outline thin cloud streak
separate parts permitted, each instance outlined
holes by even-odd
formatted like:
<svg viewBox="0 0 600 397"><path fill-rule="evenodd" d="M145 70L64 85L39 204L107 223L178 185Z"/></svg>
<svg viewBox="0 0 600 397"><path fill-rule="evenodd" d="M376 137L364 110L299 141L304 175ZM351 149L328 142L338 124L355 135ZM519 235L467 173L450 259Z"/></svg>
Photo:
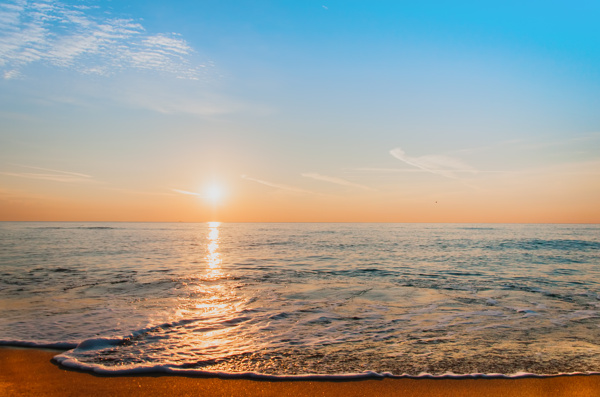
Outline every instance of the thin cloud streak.
<svg viewBox="0 0 600 397"><path fill-rule="evenodd" d="M198 197L206 197L200 193L187 191L186 190L176 189L172 188L171 191L182 194L186 195L190 195Z"/></svg>
<svg viewBox="0 0 600 397"><path fill-rule="evenodd" d="M43 180L66 183L94 182L92 176L85 174L76 172L51 169L47 168L23 165L17 164L13 164L19 167L42 171L47 171L52 173L15 172L1 171L0 175L22 178Z"/></svg>
<svg viewBox="0 0 600 397"><path fill-rule="evenodd" d="M293 192L307 194L314 194L313 192L298 188L291 186L275 183L270 182L250 177L246 175L241 175L241 178L247 180L251 181L271 187L280 190Z"/></svg>
<svg viewBox="0 0 600 397"><path fill-rule="evenodd" d="M65 182L69 183L80 182L90 182L92 179L66 174L53 174L31 173L26 173L4 172L0 172L1 175L23 178L45 180L57 182Z"/></svg>
<svg viewBox="0 0 600 397"><path fill-rule="evenodd" d="M365 190L373 191L376 190L370 187L359 184L354 183L341 178L334 177L322 175L317 173L302 173L301 176L311 178L317 180L335 184L345 186L352 187Z"/></svg>
<svg viewBox="0 0 600 397"><path fill-rule="evenodd" d="M477 171L459 159L447 156L437 155L429 155L417 157L409 157L400 147L390 150L390 154L396 158L408 164L425 171L452 179L459 179L455 174L457 172L467 172L476 173Z"/></svg>
<svg viewBox="0 0 600 397"><path fill-rule="evenodd" d="M360 168L355 168L349 169L353 171L368 172L395 173L428 173L432 171L421 169L393 168L362 167ZM452 172L457 173L479 174L490 173L512 173L509 171L499 171L487 170L483 171L479 170L470 169L468 170L452 170Z"/></svg>
<svg viewBox="0 0 600 397"><path fill-rule="evenodd" d="M86 178L91 178L91 176L89 175L76 172L69 171L65 171L47 168L31 166L19 164L14 164L21 167L38 170L45 171L53 172L62 174L76 176Z"/></svg>
<svg viewBox="0 0 600 397"><path fill-rule="evenodd" d="M362 167L360 168L353 168L350 170L357 171L372 172L395 173L421 173L426 172L426 171L419 169L396 168L388 168L366 167Z"/></svg>
<svg viewBox="0 0 600 397"><path fill-rule="evenodd" d="M164 114L188 114L205 117L212 116L216 116L244 110L244 105L219 97L208 95L199 96L197 93L185 95L188 93L168 93L160 87L144 87L143 89L127 90L123 90L120 94L119 100L131 106L147 109Z"/></svg>

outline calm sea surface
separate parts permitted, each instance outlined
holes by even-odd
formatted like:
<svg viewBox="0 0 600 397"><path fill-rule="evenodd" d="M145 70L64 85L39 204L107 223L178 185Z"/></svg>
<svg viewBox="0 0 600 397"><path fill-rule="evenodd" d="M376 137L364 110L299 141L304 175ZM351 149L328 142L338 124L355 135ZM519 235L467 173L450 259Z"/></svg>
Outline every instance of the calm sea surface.
<svg viewBox="0 0 600 397"><path fill-rule="evenodd" d="M386 373L396 374L547 374L600 371L600 225L349 224L217 224L79 223L18 223L0 222L0 344L59 346L71 349L57 358L65 365L99 371L184 370L225 373L255 373L271 375Z"/></svg>

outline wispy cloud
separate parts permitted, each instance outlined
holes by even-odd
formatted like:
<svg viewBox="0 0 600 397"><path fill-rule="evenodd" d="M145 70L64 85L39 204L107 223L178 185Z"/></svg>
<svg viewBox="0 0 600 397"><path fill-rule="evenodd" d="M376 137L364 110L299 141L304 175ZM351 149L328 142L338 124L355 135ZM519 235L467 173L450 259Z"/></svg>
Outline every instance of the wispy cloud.
<svg viewBox="0 0 600 397"><path fill-rule="evenodd" d="M89 182L90 179L79 177L73 175L63 174L32 173L1 172L0 174L8 176L23 178L45 180L57 182L68 182L72 183L77 182Z"/></svg>
<svg viewBox="0 0 600 397"><path fill-rule="evenodd" d="M349 169L352 171L365 172L388 173L420 173L431 172L428 170L421 169L395 168L370 167L361 167ZM506 171L484 170L486 171L471 169L466 170L454 170L453 173L486 174L492 174L511 173L511 171Z"/></svg>
<svg viewBox="0 0 600 397"><path fill-rule="evenodd" d="M323 175L316 173L302 173L301 176L311 178L317 180L335 184L345 186L356 188L360 189L373 191L374 189L370 187L359 184L354 183L341 178L334 177Z"/></svg>
<svg viewBox="0 0 600 397"><path fill-rule="evenodd" d="M350 169L354 171L369 172L394 173L416 173L425 172L424 170L418 169L396 168L391 168L371 167L360 167Z"/></svg>
<svg viewBox="0 0 600 397"><path fill-rule="evenodd" d="M253 178L246 175L241 175L241 178L247 180L251 181L271 187L280 190L299 193L308 194L314 194L313 192L306 190L287 185L270 182L259 179Z"/></svg>
<svg viewBox="0 0 600 397"><path fill-rule="evenodd" d="M91 178L91 176L89 175L76 172L68 171L63 171L54 169L31 166L19 164L14 164L21 167L26 168L37 170L46 171L57 173L74 176L77 177L87 178Z"/></svg>
<svg viewBox="0 0 600 397"><path fill-rule="evenodd" d="M170 190L176 193L187 195L190 195L200 197L206 197L200 193L187 191L186 190L176 189L172 188Z"/></svg>
<svg viewBox="0 0 600 397"><path fill-rule="evenodd" d="M188 114L206 117L244 111L254 111L259 106L247 106L222 97L211 95L202 95L198 93L191 93L185 90L174 92L170 92L166 89L160 92L160 87L146 87L134 89L125 89L121 91L118 100L135 107L147 109L164 114ZM260 109L255 112L260 112Z"/></svg>
<svg viewBox="0 0 600 397"><path fill-rule="evenodd" d="M396 158L408 164L418 168L424 171L443 176L447 178L458 179L456 172L465 172L476 173L477 171L458 158L440 155L429 155L417 157L413 157L407 156L405 152L399 147L390 151L390 154Z"/></svg>
<svg viewBox="0 0 600 397"><path fill-rule="evenodd" d="M46 172L20 172L0 171L0 175L22 178L44 180L57 182L70 183L92 182L93 180L92 176L85 174L75 172L58 170L17 164L18 167L42 171L48 171Z"/></svg>
<svg viewBox="0 0 600 397"><path fill-rule="evenodd" d="M194 51L182 37L175 33L152 34L147 32L142 24L134 20L108 16L92 7L63 3L59 1L38 1L14 0L0 5L0 68L5 79L13 79L21 76L21 69L28 64L41 63L72 70L87 74L110 75L116 71L128 69L147 70L172 74L176 77L184 79L198 79L208 64L196 64L191 60Z"/></svg>

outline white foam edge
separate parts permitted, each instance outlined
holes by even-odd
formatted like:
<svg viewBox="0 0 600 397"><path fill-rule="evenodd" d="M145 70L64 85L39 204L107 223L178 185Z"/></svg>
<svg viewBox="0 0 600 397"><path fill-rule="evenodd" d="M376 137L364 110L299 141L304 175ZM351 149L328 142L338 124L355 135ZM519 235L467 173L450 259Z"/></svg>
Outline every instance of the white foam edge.
<svg viewBox="0 0 600 397"><path fill-rule="evenodd" d="M99 375L120 376L147 374L158 374L197 377L237 378L269 380L345 380L383 378L399 379L403 378L418 379L476 379L480 378L489 379L543 378L562 376L591 375L600 375L600 372L577 372L553 374L539 374L520 372L513 374L489 373L455 374L449 372L437 375L426 373L415 375L406 374L396 375L389 372L380 373L372 371L367 371L359 373L337 374L311 374L289 375L274 375L255 372L242 372L208 371L193 369L184 369L171 365L154 365L138 366L126 368L110 367L85 363L64 354L59 354L53 358L58 363L64 367L91 372Z"/></svg>
<svg viewBox="0 0 600 397"><path fill-rule="evenodd" d="M423 372L417 375L404 374L398 375L388 372L379 373L374 371L366 371L359 373L332 374L273 375L254 372L205 371L197 369L179 368L175 365L148 365L123 368L84 363L67 355L75 349L89 350L109 346L122 342L122 338L95 338L85 340L78 344L69 342L41 342L17 340L0 340L0 347L20 347L62 350L64 352L54 356L53 360L63 366L68 368L90 372L101 375L116 376L123 376L145 374L157 374L200 377L238 378L271 380L345 380L374 378L447 379L476 379L480 378L493 379L540 378L563 376L600 375L600 371L575 372L552 374L539 374L524 372L518 372L513 374L491 373L487 374L483 373L459 374L448 372L437 375ZM156 327L149 328L137 331L134 335Z"/></svg>

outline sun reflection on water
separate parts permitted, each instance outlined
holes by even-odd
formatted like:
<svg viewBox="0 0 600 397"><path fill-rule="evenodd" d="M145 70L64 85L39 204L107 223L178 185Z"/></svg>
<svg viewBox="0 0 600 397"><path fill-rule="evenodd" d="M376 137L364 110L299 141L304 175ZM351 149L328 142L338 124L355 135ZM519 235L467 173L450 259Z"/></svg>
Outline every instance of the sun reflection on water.
<svg viewBox="0 0 600 397"><path fill-rule="evenodd" d="M207 249L208 253L206 257L207 265L207 272L206 279L212 281L217 280L223 277L222 268L221 270L222 260L219 250L219 245L220 241L219 236L219 230L220 222L208 222L209 229Z"/></svg>
<svg viewBox="0 0 600 397"><path fill-rule="evenodd" d="M221 254L221 222L207 222L208 229L203 228L202 245L204 249L202 262L203 267L197 269L195 274L187 285L188 294L184 304L180 306L178 313L179 319L186 320L181 327L174 327L169 330L171 340L176 347L177 357L186 357L186 361L193 363L233 354L242 354L252 349L253 344L252 340L245 337L247 331L244 326L246 319L244 314L248 300L237 294L239 285L223 268L224 259ZM191 263L199 263L192 259Z"/></svg>

